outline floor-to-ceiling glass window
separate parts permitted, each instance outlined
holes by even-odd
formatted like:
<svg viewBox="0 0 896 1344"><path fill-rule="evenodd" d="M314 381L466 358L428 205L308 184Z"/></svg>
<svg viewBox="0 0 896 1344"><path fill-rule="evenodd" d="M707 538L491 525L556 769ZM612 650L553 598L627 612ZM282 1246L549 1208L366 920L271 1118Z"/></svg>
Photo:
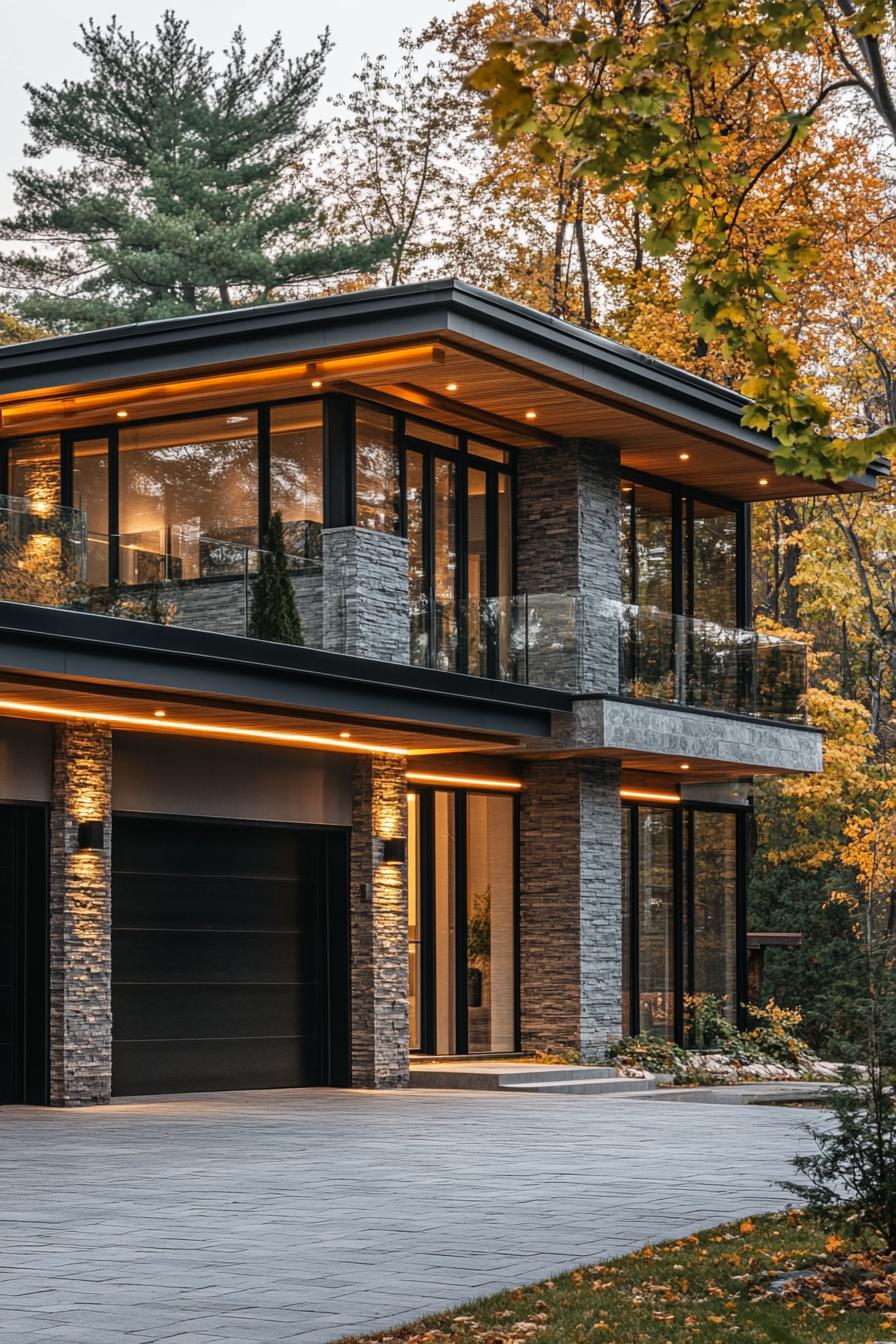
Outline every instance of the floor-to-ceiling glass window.
<svg viewBox="0 0 896 1344"><path fill-rule="evenodd" d="M382 532L397 534L400 530L400 464L394 416L371 405L359 402L355 409L356 520L358 526Z"/></svg>
<svg viewBox="0 0 896 1344"><path fill-rule="evenodd" d="M412 1049L441 1055L484 1054L515 1050L517 1035L517 959L515 855L516 799L510 796L470 790L424 789L412 796L409 806L409 955Z"/></svg>
<svg viewBox="0 0 896 1344"><path fill-rule="evenodd" d="M626 1031L643 1031L665 1039L682 1039L686 1029L685 994L712 994L722 1001L728 1019L736 1022L744 989L743 900L749 797L743 787L710 785L701 787L697 796L726 798L723 805L696 802L665 806L640 804L626 808L623 827L622 966L623 1026Z"/></svg>
<svg viewBox="0 0 896 1344"><path fill-rule="evenodd" d="M102 586L108 582L110 558L109 519L110 496L109 491L109 441L107 436L75 438L72 447L72 506L83 513L86 527L86 579L91 586Z"/></svg>
<svg viewBox="0 0 896 1344"><path fill-rule="evenodd" d="M258 545L258 459L257 414L253 411L236 411L214 415L124 428L119 432L120 528L120 575L124 582L140 582L163 578L189 579L201 577L203 569L201 537L245 547Z"/></svg>
<svg viewBox="0 0 896 1344"><path fill-rule="evenodd" d="M50 513L61 501L60 471L60 436L56 434L40 435L10 441L7 445L7 458L8 492L10 496L28 499L36 512Z"/></svg>
<svg viewBox="0 0 896 1344"><path fill-rule="evenodd" d="M292 554L316 559L320 557L324 512L323 405L322 401L310 401L270 407L270 507L272 512L280 512L283 521L285 548Z"/></svg>

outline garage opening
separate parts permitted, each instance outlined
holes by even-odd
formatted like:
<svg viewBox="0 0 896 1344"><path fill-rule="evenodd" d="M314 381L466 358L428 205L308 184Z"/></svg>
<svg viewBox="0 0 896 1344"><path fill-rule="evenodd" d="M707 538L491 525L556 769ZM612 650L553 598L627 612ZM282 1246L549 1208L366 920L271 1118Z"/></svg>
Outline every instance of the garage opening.
<svg viewBox="0 0 896 1344"><path fill-rule="evenodd" d="M250 822L116 813L113 820L112 933L113 1095L138 1095L195 1091L349 1084L349 969L347 832Z"/></svg>

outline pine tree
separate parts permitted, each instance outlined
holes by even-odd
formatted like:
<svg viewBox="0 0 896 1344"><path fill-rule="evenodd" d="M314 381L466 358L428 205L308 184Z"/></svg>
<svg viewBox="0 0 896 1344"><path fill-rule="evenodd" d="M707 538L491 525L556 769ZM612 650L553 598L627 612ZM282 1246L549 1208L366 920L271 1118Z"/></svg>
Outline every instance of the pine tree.
<svg viewBox="0 0 896 1344"><path fill-rule="evenodd" d="M296 605L285 544L282 517L278 511L271 515L265 534L264 547L260 557L258 574L253 581L251 613L248 634L255 638L302 646L304 642L301 620Z"/></svg>
<svg viewBox="0 0 896 1344"><path fill-rule="evenodd" d="M190 36L188 22L168 10L157 25L154 40L145 43L113 20L104 27L88 21L74 47L89 61L88 76L56 86L29 86L27 159L65 156L66 166L25 166L14 173L17 214L0 222L0 239L20 245L0 257L0 283L8 292L5 303L23 317L68 330L181 315L294 294L303 282L374 267L390 252L390 239L378 236L359 242L334 242L325 235L322 211L305 178L305 161L322 137L322 126L307 124L319 91L330 40L326 31L307 55L288 60L278 33L260 53L249 55L242 30L235 31L221 65Z"/></svg>

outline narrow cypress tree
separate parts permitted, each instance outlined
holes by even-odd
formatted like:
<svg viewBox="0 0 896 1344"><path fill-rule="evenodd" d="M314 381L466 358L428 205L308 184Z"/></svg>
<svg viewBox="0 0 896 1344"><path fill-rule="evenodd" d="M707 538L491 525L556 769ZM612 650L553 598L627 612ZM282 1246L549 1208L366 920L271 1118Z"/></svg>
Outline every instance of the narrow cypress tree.
<svg viewBox="0 0 896 1344"><path fill-rule="evenodd" d="M252 583L252 599L249 634L256 638L295 645L304 645L301 620L297 609L285 545L282 515L276 511L271 517L267 527L257 575Z"/></svg>

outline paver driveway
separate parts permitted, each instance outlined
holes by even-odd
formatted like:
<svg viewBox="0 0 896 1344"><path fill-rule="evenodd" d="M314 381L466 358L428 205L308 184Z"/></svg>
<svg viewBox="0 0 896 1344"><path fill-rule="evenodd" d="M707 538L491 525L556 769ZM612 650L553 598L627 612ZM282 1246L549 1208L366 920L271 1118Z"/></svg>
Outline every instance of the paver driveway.
<svg viewBox="0 0 896 1344"><path fill-rule="evenodd" d="M783 1206L786 1201L773 1182L786 1174L808 1112L764 1108L611 1101L583 1097L425 1092L386 1093L296 1091L218 1094L68 1112L0 1107L0 1333L19 1342L76 1340L78 1344L302 1340L304 1344L373 1329L496 1289L744 1214Z"/></svg>

